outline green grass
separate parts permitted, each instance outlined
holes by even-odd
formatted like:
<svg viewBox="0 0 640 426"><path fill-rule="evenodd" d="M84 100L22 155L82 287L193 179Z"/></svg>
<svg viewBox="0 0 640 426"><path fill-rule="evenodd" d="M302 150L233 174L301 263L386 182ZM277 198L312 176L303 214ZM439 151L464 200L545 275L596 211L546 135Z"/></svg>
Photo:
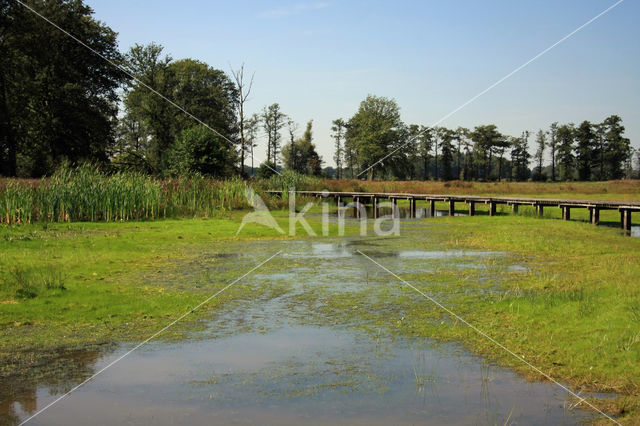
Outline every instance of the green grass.
<svg viewBox="0 0 640 426"><path fill-rule="evenodd" d="M596 227L578 221L544 220L528 216L521 207L521 215L434 218L416 222L427 226L403 229L404 236L396 244L415 249L441 247L504 251L531 269L529 273L503 274L495 282L481 283L473 281L474 271L442 269L430 272L401 275L426 293L436 294L457 313L553 377L584 391L614 391L621 395L618 399L593 402L633 424L640 416L640 239L623 237L618 228ZM170 279L203 249L224 251L227 242L290 238L260 225L247 225L240 236L234 235L245 211L215 212L215 218L113 223L46 223L0 227L0 356L3 376L10 375L31 362L21 356L35 351L44 354L59 347L72 348L146 337L246 271L246 265L220 272L216 277L198 277L180 286ZM533 379L541 379L537 374L437 308L411 290L399 284L378 290L325 294L321 289L300 297L299 303L309 305L311 315L336 324L347 324L377 333L383 327L393 333L416 335L463 342L471 350L509 366ZM214 315L217 307L255 297L275 297L274 290L260 286L250 289L239 285L222 294L167 338L179 338L207 315ZM289 229L285 212L281 211L275 215L282 229ZM317 220L308 219L319 235L321 227ZM355 235L360 228L349 225L346 231ZM544 214L555 215L554 209L546 209Z"/></svg>
<svg viewBox="0 0 640 426"><path fill-rule="evenodd" d="M549 375L579 391L619 393L620 397L613 400L593 400L595 404L633 425L640 417L640 239L624 237L619 229L595 226L574 221L547 220L515 215L443 218L425 219L429 227L422 239L418 235L397 240L398 248L429 249L443 245L452 248L502 251L509 253L508 262L524 263L531 271L524 273L497 273L493 281L476 281L477 270L448 270L444 264L439 270L422 273L396 273L422 291L430 295ZM391 276L377 278L391 285L353 293L329 294L319 291L303 296L301 303L307 303L323 317L375 333L382 327L393 333L423 336L463 342L470 350L511 367L532 380L546 379ZM501 262L492 260L485 265L490 270Z"/></svg>

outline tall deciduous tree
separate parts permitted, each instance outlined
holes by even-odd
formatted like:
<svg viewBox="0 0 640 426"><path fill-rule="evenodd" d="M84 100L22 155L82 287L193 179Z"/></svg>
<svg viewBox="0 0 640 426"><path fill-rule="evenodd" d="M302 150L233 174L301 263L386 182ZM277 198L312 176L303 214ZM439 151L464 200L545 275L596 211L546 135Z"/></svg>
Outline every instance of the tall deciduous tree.
<svg viewBox="0 0 640 426"><path fill-rule="evenodd" d="M400 118L400 111L396 102L391 99L369 95L360 105L358 112L349 120L346 138L357 150L358 164L361 170L368 169L368 179L372 180L375 175L375 169L383 167L376 163L390 153L403 133L403 124Z"/></svg>
<svg viewBox="0 0 640 426"><path fill-rule="evenodd" d="M537 147L535 155L535 160L537 165L536 172L534 176L534 180L544 180L543 169L543 165L545 149L547 145L547 134L544 130L540 129L536 135L536 143Z"/></svg>
<svg viewBox="0 0 640 426"><path fill-rule="evenodd" d="M342 176L342 169L344 165L345 151L344 143L344 139L346 128L346 124L343 119L339 119L333 120L332 125L332 136L335 142L334 145L334 160L336 164L337 173L337 179L340 179Z"/></svg>
<svg viewBox="0 0 640 426"><path fill-rule="evenodd" d="M605 159L609 178L614 179L621 179L624 175L623 165L630 154L630 143L629 139L623 136L625 129L622 124L622 120L618 115L613 115L604 119L603 125L605 129L605 152L606 150Z"/></svg>
<svg viewBox="0 0 640 426"><path fill-rule="evenodd" d="M557 134L558 130L558 122L554 122L550 125L549 136L549 140L548 145L550 152L552 173L551 180L554 181L556 180L556 155L558 147L558 138Z"/></svg>
<svg viewBox="0 0 640 426"><path fill-rule="evenodd" d="M528 139L530 135L530 132L526 131L518 138L513 138L512 143L511 157L512 165L512 170L515 180L522 181L527 179L529 171L528 167L531 156L528 149Z"/></svg>
<svg viewBox="0 0 640 426"><path fill-rule="evenodd" d="M38 176L49 173L63 161L75 163L86 160L105 163L114 141L117 107L117 90L127 79L126 74L103 59L104 57L119 65L123 59L117 48L116 33L107 26L94 19L92 9L79 1L55 0L25 0L26 4L50 21L59 25L97 51L101 58L17 2L7 1L0 2L0 55L2 62L0 69L0 174Z"/></svg>
<svg viewBox="0 0 640 426"><path fill-rule="evenodd" d="M292 140L282 148L283 163L287 169L293 170L299 173L320 176L322 169L322 158L317 154L315 146L312 141L312 121L308 121L304 136L296 140Z"/></svg>
<svg viewBox="0 0 640 426"><path fill-rule="evenodd" d="M452 179L452 175L453 153L454 152L453 141L456 136L455 132L449 129L445 128L440 128L439 133L441 153L442 175L443 180L447 181Z"/></svg>
<svg viewBox="0 0 640 426"><path fill-rule="evenodd" d="M573 179L574 164L575 160L574 149L574 143L575 129L573 124L565 124L557 127L558 153L558 160L561 166L561 176L562 180L569 180Z"/></svg>
<svg viewBox="0 0 640 426"><path fill-rule="evenodd" d="M247 143L245 131L245 125L246 119L244 114L245 105L250 95L255 74L252 74L250 80L247 82L244 75L244 63L236 70L232 69L231 71L237 88L237 98L235 103L237 111L237 119L239 127L240 149L240 172L243 177L245 174L244 168L245 164L245 154L247 150Z"/></svg>
<svg viewBox="0 0 640 426"><path fill-rule="evenodd" d="M417 142L418 146L418 154L420 158L422 163L423 173L423 179L428 181L432 146L434 142L433 139L433 129L428 128L424 126L420 126L419 135Z"/></svg>
<svg viewBox="0 0 640 426"><path fill-rule="evenodd" d="M591 176L593 158L596 136L592 124L588 121L584 120L575 130L576 150L576 163L579 180L589 180Z"/></svg>
<svg viewBox="0 0 640 426"><path fill-rule="evenodd" d="M504 147L508 146L508 141L498 131L494 124L488 125L476 126L470 136L475 144L475 148L480 154L483 160L483 171L484 179L489 179L491 174L491 164L493 151L495 147Z"/></svg>
<svg viewBox="0 0 640 426"><path fill-rule="evenodd" d="M237 133L235 110L238 95L234 84L223 71L215 69L200 61L189 59L175 61L169 56L163 56L163 47L152 43L146 46L138 45L133 46L127 55L127 66L139 81L135 81L126 93L124 99L128 118L142 123L149 131L149 146L145 158L155 173L162 174L168 169L167 158L169 150L183 130L199 124L192 116L196 117L210 127L209 131L227 144L227 148L231 149ZM185 113L161 97L165 97L190 113Z"/></svg>
<svg viewBox="0 0 640 426"><path fill-rule="evenodd" d="M264 107L262 115L263 127L267 135L267 161L277 166L277 159L280 152L281 142L281 131L287 123L286 116L280 109L280 105L277 103Z"/></svg>

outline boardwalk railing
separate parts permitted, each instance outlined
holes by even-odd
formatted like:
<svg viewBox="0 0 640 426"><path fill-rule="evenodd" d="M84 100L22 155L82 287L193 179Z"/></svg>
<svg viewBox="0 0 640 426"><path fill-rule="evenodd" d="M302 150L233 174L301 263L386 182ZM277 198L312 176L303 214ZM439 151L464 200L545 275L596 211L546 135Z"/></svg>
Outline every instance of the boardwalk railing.
<svg viewBox="0 0 640 426"><path fill-rule="evenodd" d="M572 208L588 208L590 224L599 225L600 210L618 210L620 214L620 220L621 228L629 232L631 228L631 212L640 211L640 202L620 201L585 200L540 198L504 197L464 195L421 194L401 193L332 192L327 191L295 191L295 193L304 196L330 198L334 199L338 205L343 205L344 201L350 199L358 218L360 213L360 205L371 204L373 208L374 217L379 217L379 199L389 200L394 208L392 210L393 214L397 214L397 200L409 200L409 217L415 217L417 201L425 201L429 203L430 216L435 216L435 202L447 202L450 216L455 212L455 203L467 203L470 217L474 215L476 203L489 204L489 216L495 216L497 205L510 205L515 213L520 205L534 206L538 216L542 216L545 207L556 207L562 209L562 216L564 220L570 220ZM267 193L282 194L283 191L267 191Z"/></svg>

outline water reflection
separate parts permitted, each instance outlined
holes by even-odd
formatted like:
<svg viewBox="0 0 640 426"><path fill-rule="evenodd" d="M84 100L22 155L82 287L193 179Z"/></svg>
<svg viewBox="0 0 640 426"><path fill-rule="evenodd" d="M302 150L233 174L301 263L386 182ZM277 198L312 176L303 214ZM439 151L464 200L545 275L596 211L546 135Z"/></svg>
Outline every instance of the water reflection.
<svg viewBox="0 0 640 426"><path fill-rule="evenodd" d="M243 259L254 257L256 262L268 252L282 248L286 253L242 284L246 285L282 285L289 291L268 301L252 300L217 317L204 332L178 343L154 342L131 355L35 419L32 424L90 423L95 425L121 423L141 424L210 423L307 424L335 423L348 424L503 424L507 418L519 424L574 424L594 417L590 411L565 411L566 393L549 383L529 383L507 369L494 366L454 345L439 345L423 337L399 337L382 332L365 333L311 314L314 304L300 305L296 296L320 288L328 291L326 299L317 303L330 303L343 292L355 292L376 286L387 292L401 287L356 253L357 249L383 259L386 265L398 272L442 270L468 274L469 292L493 274L528 272L527 267L512 262L507 253L443 249L437 246L422 250L404 250L394 239L352 239L343 240L271 242L252 243L251 254L240 243L227 246L228 253L245 253ZM124 345L108 353L91 351L62 354L48 366L24 369L24 376L3 378L0 409L2 423L17 423L125 353L133 345ZM185 280L210 266L208 259L215 258L220 269L230 269L238 257L216 253L202 255L202 261L185 264ZM402 306L389 313L389 321L402 321Z"/></svg>

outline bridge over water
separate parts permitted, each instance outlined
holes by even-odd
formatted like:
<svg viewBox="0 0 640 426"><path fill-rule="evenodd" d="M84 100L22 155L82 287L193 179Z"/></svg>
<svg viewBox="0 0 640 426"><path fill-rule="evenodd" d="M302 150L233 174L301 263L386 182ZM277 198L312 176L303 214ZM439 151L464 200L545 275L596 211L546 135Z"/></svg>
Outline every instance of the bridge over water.
<svg viewBox="0 0 640 426"><path fill-rule="evenodd" d="M385 193L310 191L294 191L297 195L311 197L333 198L339 206L349 206L354 208L354 215L358 218L363 217L364 206L368 205L372 207L374 218L378 217L380 213L380 200L386 200L392 203L392 216L398 217L397 200L409 200L409 216L412 218L416 217L416 206L418 202L428 203L430 215L435 217L435 210L436 202L447 202L449 215L454 215L456 203L465 203L468 207L468 214L471 216L475 215L475 207L477 203L489 205L489 216L496 216L496 206L501 205L509 205L515 213L519 206L533 206L541 217L545 207L561 208L563 220L571 220L571 210L579 208L588 209L590 223L598 226L600 219L600 210L617 210L620 214L620 227L627 232L631 230L631 212L640 212L640 202L541 198L505 197L466 195L423 194L401 193ZM281 195L283 191L266 191L269 193Z"/></svg>

